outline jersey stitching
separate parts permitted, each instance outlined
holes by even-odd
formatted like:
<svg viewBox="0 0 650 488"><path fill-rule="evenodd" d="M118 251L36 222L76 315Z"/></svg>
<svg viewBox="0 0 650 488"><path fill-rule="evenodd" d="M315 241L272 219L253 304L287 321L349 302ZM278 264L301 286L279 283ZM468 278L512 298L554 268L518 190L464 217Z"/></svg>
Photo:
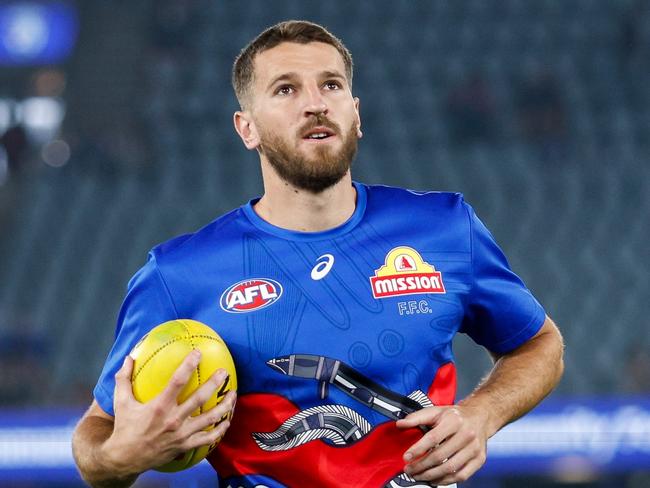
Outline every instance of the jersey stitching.
<svg viewBox="0 0 650 488"><path fill-rule="evenodd" d="M473 221L468 204L464 206L468 217L469 229L470 253L470 273L472 282L469 294L472 294L475 288L475 280L474 257L474 247L473 242L474 238L473 233Z"/></svg>
<svg viewBox="0 0 650 488"><path fill-rule="evenodd" d="M470 257L470 274L471 284L465 299L463 300L464 304L464 316L459 331L461 332L468 333L463 324L468 315L471 317L470 303L471 303L470 297L471 297L474 291L476 283L475 282L474 257L474 242L473 229L472 208L465 202L461 202L464 208L468 219L469 233Z"/></svg>
<svg viewBox="0 0 650 488"><path fill-rule="evenodd" d="M471 288L469 293L471 294L474 290L475 286L474 253L474 249L473 242L474 238L473 233L473 221L469 205L466 205L466 211L468 215L470 230L470 263L472 282ZM497 348L515 340L523 334L528 333L532 327L534 328L537 317L537 311L534 316L529 321L524 328L514 333L509 337L493 345L493 346Z"/></svg>
<svg viewBox="0 0 650 488"><path fill-rule="evenodd" d="M157 262L156 256L152 252L152 256L154 261L155 268L164 288L172 307L176 318L178 319L179 315L172 295L170 290Z"/></svg>

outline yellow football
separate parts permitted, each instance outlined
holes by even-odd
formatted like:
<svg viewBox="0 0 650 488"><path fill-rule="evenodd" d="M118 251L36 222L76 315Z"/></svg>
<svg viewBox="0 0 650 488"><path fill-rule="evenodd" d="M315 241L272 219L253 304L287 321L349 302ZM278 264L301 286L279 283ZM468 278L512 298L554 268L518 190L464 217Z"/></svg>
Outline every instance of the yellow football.
<svg viewBox="0 0 650 488"><path fill-rule="evenodd" d="M177 398L179 404L184 401L219 368L223 368L229 375L223 386L217 390L211 398L191 415L195 416L210 409L219 403L229 391L237 389L236 373L232 357L225 343L215 331L203 323L187 319L177 319L159 325L153 329L138 342L130 354L134 361L132 384L134 396L139 401L145 403L152 399L164 390L173 374L188 354L195 348L201 351L201 360L189 381ZM207 456L217 442L210 446L203 446L189 451L166 464L155 469L159 471L169 472L180 471L196 464ZM207 429L214 428L214 424Z"/></svg>

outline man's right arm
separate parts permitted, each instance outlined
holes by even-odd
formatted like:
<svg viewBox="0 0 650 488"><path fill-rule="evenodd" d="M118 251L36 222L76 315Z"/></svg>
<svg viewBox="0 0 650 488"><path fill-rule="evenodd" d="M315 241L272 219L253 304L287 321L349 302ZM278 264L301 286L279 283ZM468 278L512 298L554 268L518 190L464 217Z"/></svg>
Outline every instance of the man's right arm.
<svg viewBox="0 0 650 488"><path fill-rule="evenodd" d="M229 426L229 420L220 421L234 408L236 396L234 391L229 392L222 402L206 412L193 417L192 413L205 403L226 379L226 372L221 369L216 372L183 403L177 404L177 398L199 363L200 351L193 351L185 359L173 375L163 392L149 402L143 404L137 401L133 395L131 383L133 361L128 355L115 377L116 381L114 401L115 418L109 415L94 401L75 429L72 442L75 460L83 479L95 488L118 488L131 486L141 473L170 461L180 454L201 446L210 445L222 438ZM217 423L215 428L204 430Z"/></svg>
<svg viewBox="0 0 650 488"><path fill-rule="evenodd" d="M137 478L138 474L125 474L121 476L118 473L119 469L111 464L110 458L103 450L105 444L113 432L114 418L103 411L96 401L93 402L76 427L72 440L73 455L82 477L92 486L98 488L118 488L131 486Z"/></svg>

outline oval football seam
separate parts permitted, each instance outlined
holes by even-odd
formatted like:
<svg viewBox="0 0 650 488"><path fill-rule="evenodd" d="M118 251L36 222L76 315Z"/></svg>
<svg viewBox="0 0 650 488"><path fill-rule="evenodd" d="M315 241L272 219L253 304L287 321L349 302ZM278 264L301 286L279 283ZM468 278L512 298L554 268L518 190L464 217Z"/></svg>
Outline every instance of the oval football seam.
<svg viewBox="0 0 650 488"><path fill-rule="evenodd" d="M183 327L190 341L193 350L195 347L195 343L192 339L192 337L187 326L186 322L180 319L179 322ZM189 465L196 453L196 449L192 449L191 454L187 460L186 467ZM201 384L200 377L200 361L196 368L198 381L199 388ZM199 414L203 413L202 412L202 407L200 404L199 409Z"/></svg>
<svg viewBox="0 0 650 488"><path fill-rule="evenodd" d="M186 332L186 336L174 338L162 344L154 351L151 354L132 376L131 382L133 382L143 370L150 361L159 353L169 345L182 340L189 339L191 345L194 350L196 348L196 344L193 339L205 339L217 342L223 344L223 340L219 337L215 337L207 334L192 334L189 330L185 322L181 320L179 320ZM188 459L183 469L187 468L192 462L197 451L195 448L192 454ZM199 385L201 385L200 364L197 367L197 373ZM199 408L199 413L203 413L203 407L202 404Z"/></svg>
<svg viewBox="0 0 650 488"><path fill-rule="evenodd" d="M179 320L184 328L190 342L192 349L196 349L196 344L193 339L195 336L191 334L191 333L185 321ZM198 387L197 388L201 386L202 382L201 381L201 372L200 361L196 368L197 376ZM199 414L203 414L203 406L199 404Z"/></svg>
<svg viewBox="0 0 650 488"><path fill-rule="evenodd" d="M147 359L136 371L132 376L132 381L136 379L139 374L152 359L167 346L175 342L182 340L187 339L187 337L178 337L168 341L161 345L153 352L151 354ZM193 337L212 340L218 342L223 342L220 339L209 335L196 334L192 334L189 338Z"/></svg>
<svg viewBox="0 0 650 488"><path fill-rule="evenodd" d="M145 361L132 376L132 381L135 380L140 373L149 362L160 352L166 347L170 344L185 339L185 337L179 337L170 340L159 346L159 348L154 351Z"/></svg>

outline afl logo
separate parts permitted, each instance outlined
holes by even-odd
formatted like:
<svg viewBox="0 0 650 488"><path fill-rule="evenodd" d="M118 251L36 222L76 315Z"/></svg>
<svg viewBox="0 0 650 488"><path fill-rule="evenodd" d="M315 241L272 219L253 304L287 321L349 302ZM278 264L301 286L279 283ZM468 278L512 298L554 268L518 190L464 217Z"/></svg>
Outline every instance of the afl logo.
<svg viewBox="0 0 650 488"><path fill-rule="evenodd" d="M263 278L254 278L238 282L231 286L222 293L220 300L220 306L224 311L232 313L239 313L250 312L264 308L274 303L281 297L283 289L280 283L274 280Z"/></svg>

